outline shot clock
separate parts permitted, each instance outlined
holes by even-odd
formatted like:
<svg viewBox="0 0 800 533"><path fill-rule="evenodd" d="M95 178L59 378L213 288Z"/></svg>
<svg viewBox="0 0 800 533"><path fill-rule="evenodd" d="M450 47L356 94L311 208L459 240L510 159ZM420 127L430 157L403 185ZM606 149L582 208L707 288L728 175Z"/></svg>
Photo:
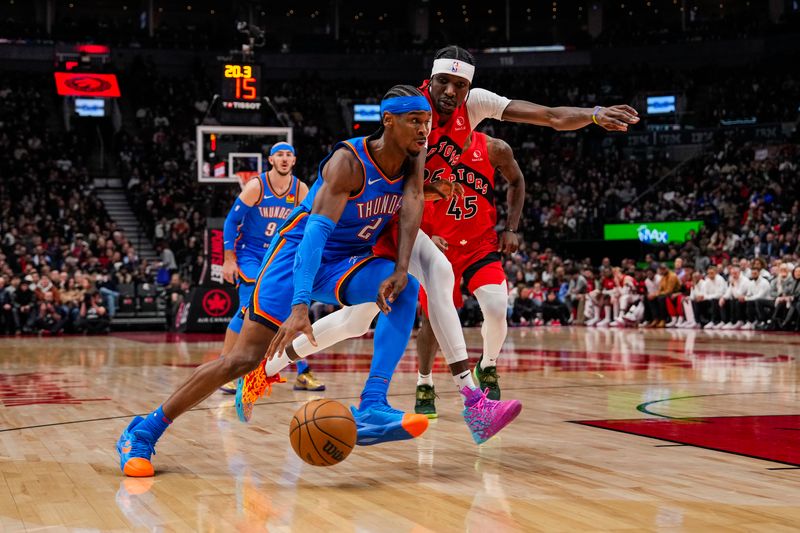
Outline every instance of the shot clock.
<svg viewBox="0 0 800 533"><path fill-rule="evenodd" d="M261 65L244 64L222 63L222 85L221 90L223 109L230 110L259 111L262 105L260 88L261 80Z"/></svg>

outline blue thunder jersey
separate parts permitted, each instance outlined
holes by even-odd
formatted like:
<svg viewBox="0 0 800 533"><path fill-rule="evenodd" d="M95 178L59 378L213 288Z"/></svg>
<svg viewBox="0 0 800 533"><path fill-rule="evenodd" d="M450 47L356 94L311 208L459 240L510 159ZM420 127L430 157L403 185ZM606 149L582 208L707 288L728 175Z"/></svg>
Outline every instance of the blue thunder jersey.
<svg viewBox="0 0 800 533"><path fill-rule="evenodd" d="M329 237L323 255L324 259L359 255L363 253L369 254L379 235L389 221L401 206L404 183L404 172L394 177L386 176L372 159L367 148L367 137L357 137L336 144L330 154L320 163L317 178L298 210L311 212L314 199L324 180L322 170L335 151L342 148L349 149L356 155L364 170L364 181L361 189L351 195L338 222ZM303 228L296 232L289 232L301 237Z"/></svg>
<svg viewBox="0 0 800 533"><path fill-rule="evenodd" d="M235 242L235 251L238 259L243 255L257 257L259 262L269 247L274 235L298 204L299 180L294 175L287 190L281 194L271 188L266 172L258 176L262 189L261 200L250 209L239 227L238 236Z"/></svg>

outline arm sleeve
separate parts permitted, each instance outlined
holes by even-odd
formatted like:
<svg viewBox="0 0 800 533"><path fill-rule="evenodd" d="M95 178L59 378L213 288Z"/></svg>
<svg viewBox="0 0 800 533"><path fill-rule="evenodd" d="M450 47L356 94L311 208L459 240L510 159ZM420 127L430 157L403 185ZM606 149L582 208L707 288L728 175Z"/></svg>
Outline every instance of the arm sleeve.
<svg viewBox="0 0 800 533"><path fill-rule="evenodd" d="M292 306L300 304L310 304L314 281L320 266L322 253L328 238L336 225L331 219L322 215L312 214L309 218L301 241L299 245L295 256L293 281L294 291Z"/></svg>
<svg viewBox="0 0 800 533"><path fill-rule="evenodd" d="M225 251L233 250L237 236L238 229L247 213L252 207L244 203L238 196L235 202L225 220L223 228L224 246Z"/></svg>
<svg viewBox="0 0 800 533"><path fill-rule="evenodd" d="M483 89L477 88L470 91L466 102L469 121L472 128L476 128L480 122L487 118L501 120L504 112L511 100L490 91Z"/></svg>

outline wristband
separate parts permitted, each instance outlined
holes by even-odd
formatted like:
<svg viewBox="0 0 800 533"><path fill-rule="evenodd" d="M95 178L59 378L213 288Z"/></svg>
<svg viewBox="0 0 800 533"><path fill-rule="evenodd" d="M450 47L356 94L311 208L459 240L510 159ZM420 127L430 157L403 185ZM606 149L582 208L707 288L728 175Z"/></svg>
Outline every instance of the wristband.
<svg viewBox="0 0 800 533"><path fill-rule="evenodd" d="M597 120L596 116L598 112L602 109L602 106L596 106L593 111L592 115L592 119L593 123L599 126L600 126L599 122Z"/></svg>

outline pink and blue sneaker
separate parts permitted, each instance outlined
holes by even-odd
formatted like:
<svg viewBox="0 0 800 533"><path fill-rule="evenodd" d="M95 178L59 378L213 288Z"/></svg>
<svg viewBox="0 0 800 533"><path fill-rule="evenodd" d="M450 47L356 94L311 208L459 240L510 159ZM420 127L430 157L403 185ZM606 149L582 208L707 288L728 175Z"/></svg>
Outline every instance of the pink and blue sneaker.
<svg viewBox="0 0 800 533"><path fill-rule="evenodd" d="M151 455L155 454L155 440L150 432L142 429L137 430L136 427L144 421L143 417L137 415L122 433L116 444L117 451L120 457L120 468L127 476L136 477L149 477L154 475L154 469L150 460Z"/></svg>
<svg viewBox="0 0 800 533"><path fill-rule="evenodd" d="M482 444L498 433L515 419L520 413L523 405L517 400L492 400L487 397L489 390L471 389L465 386L460 393L466 398L463 413L464 419L471 432L474 441L478 444Z"/></svg>
<svg viewBox="0 0 800 533"><path fill-rule="evenodd" d="M363 446L371 445L394 441L413 439L423 434L428 428L428 419L425 415L405 413L393 408L385 401L372 403L357 410L354 406L350 408L357 425L357 444Z"/></svg>

